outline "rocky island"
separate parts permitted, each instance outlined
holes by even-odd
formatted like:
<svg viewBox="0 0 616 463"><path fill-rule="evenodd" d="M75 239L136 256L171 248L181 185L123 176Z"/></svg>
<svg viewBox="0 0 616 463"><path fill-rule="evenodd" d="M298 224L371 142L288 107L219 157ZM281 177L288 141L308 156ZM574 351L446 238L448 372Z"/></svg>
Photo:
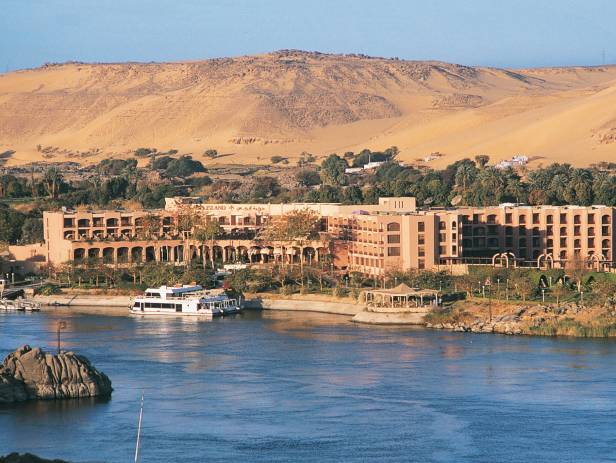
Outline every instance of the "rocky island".
<svg viewBox="0 0 616 463"><path fill-rule="evenodd" d="M111 381L107 376L92 366L88 359L72 352L63 351L56 355L47 353L38 347L33 348L26 345L9 354L0 366L0 403L10 403L31 400L47 400L103 396L109 396L112 391Z"/></svg>

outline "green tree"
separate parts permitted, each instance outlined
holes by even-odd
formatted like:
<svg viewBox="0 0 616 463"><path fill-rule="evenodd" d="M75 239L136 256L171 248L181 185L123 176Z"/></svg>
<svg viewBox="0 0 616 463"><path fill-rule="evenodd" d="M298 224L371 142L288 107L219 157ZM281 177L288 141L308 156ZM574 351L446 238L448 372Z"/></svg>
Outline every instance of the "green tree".
<svg viewBox="0 0 616 463"><path fill-rule="evenodd" d="M44 241L43 220L39 218L29 217L24 220L21 231L21 241L25 243L40 243Z"/></svg>
<svg viewBox="0 0 616 463"><path fill-rule="evenodd" d="M488 155L476 155L474 159L475 159L476 164L481 168L483 169L489 162L490 158Z"/></svg>
<svg viewBox="0 0 616 463"><path fill-rule="evenodd" d="M335 186L340 186L345 184L345 171L348 166L345 160L334 154L330 154L323 162L321 166L321 179L324 184Z"/></svg>

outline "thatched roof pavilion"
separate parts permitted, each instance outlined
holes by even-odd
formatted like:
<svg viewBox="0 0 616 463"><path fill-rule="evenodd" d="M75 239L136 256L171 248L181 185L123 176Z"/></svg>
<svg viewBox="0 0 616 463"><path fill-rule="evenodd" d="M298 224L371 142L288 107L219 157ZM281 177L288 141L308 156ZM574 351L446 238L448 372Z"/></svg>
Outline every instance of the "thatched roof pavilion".
<svg viewBox="0 0 616 463"><path fill-rule="evenodd" d="M412 288L402 283L395 287L388 289L377 289L364 291L364 295L367 305L381 307L410 307L411 301L417 307L424 304L424 298L438 302L440 291L436 290L426 289Z"/></svg>

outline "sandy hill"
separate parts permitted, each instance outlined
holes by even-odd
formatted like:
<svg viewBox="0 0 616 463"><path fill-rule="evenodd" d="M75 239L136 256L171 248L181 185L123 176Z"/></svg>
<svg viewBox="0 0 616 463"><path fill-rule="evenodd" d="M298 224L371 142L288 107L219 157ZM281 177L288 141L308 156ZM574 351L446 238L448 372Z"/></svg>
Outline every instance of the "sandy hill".
<svg viewBox="0 0 616 463"><path fill-rule="evenodd" d="M205 149L214 148L227 155L219 162L268 162L271 154L295 156L304 150L318 154L399 146L402 159L412 161L438 151L445 156L431 163L438 167L465 156L488 153L495 160L522 153L544 162L565 161L583 165L602 160L616 160L616 66L555 68L516 70L471 67L437 62L422 62L290 51L282 51L264 55L181 63L61 64L0 75L0 151L16 150L8 165L43 159L93 162L103 157L124 156L137 147L175 148L199 158Z"/></svg>

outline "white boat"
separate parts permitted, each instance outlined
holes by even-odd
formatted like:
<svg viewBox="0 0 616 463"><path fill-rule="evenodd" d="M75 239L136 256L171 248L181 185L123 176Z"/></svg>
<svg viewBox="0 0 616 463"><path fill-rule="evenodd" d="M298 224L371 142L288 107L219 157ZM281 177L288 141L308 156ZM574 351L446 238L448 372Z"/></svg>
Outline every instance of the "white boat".
<svg viewBox="0 0 616 463"><path fill-rule="evenodd" d="M21 299L16 300L0 299L0 311L14 311L35 312L40 311L41 307L40 303L33 301Z"/></svg>
<svg viewBox="0 0 616 463"><path fill-rule="evenodd" d="M149 315L155 314L179 315L212 317L239 312L240 308L236 299L229 298L222 290L205 290L199 285L185 285L173 287L163 286L157 288L148 288L144 295L136 297L130 307L130 312L134 314Z"/></svg>

